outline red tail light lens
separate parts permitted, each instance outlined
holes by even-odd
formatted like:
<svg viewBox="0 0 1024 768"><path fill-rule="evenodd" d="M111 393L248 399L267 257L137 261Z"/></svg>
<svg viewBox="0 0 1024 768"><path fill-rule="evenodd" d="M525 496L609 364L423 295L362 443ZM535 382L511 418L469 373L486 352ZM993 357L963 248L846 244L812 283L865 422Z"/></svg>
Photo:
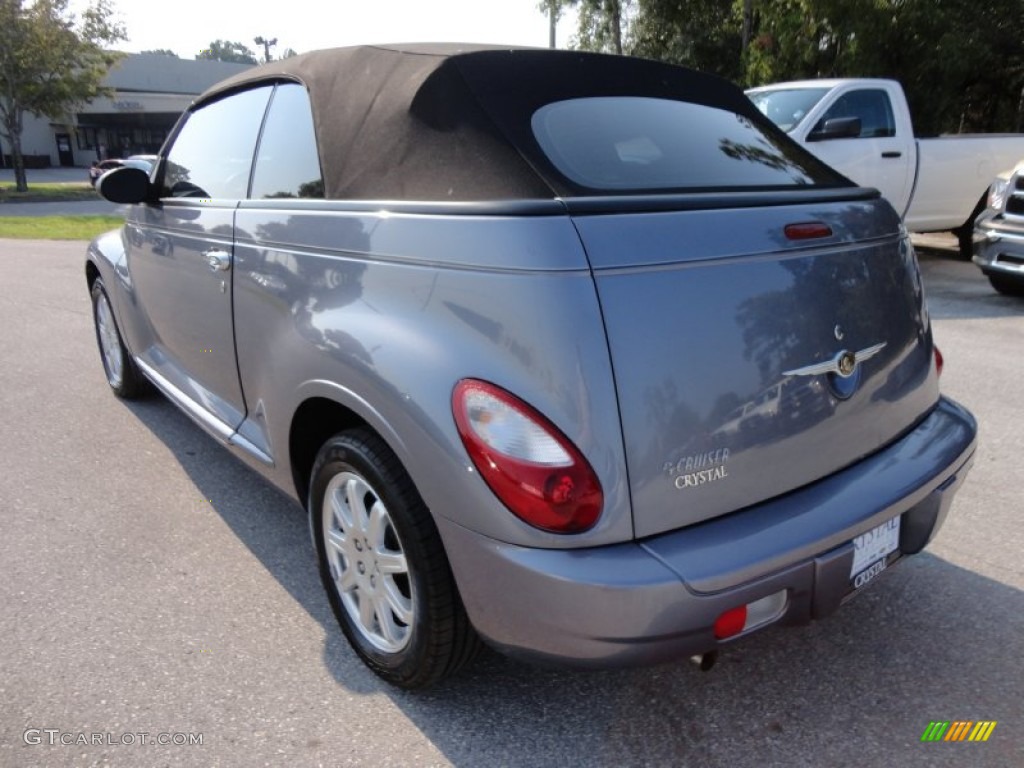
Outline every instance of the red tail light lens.
<svg viewBox="0 0 1024 768"><path fill-rule="evenodd" d="M785 226L784 231L786 237L791 240L801 240L831 237L833 233L830 227L826 224L822 222L805 222L790 224Z"/></svg>
<svg viewBox="0 0 1024 768"><path fill-rule="evenodd" d="M944 359L940 350L937 345L933 347L937 371L937 375L941 376L944 366Z"/></svg>
<svg viewBox="0 0 1024 768"><path fill-rule="evenodd" d="M557 533L575 533L587 530L595 524L603 506L603 494L596 474L574 445L552 424L533 408L504 390L487 382L469 379L458 382L453 393L453 413L460 436L475 467L496 496L518 517L534 527Z"/></svg>

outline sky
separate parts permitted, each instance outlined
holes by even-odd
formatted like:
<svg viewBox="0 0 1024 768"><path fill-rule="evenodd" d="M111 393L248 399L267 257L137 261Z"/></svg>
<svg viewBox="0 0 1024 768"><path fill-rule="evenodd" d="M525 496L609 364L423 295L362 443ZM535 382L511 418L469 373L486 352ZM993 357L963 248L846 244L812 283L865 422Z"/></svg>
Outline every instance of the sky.
<svg viewBox="0 0 1024 768"><path fill-rule="evenodd" d="M126 25L129 40L114 47L130 53L159 48L172 50L183 58L192 58L216 38L243 43L262 57L262 49L253 42L254 37L277 38L278 44L271 53L281 54L289 47L300 53L320 48L382 42L472 42L523 45L546 47L548 43L548 18L537 9L538 0L273 0L174 0L158 3L153 0L111 0L117 17ZM564 47L576 24L568 16L559 22L557 46ZM88 6L87 0L72 0L72 11Z"/></svg>

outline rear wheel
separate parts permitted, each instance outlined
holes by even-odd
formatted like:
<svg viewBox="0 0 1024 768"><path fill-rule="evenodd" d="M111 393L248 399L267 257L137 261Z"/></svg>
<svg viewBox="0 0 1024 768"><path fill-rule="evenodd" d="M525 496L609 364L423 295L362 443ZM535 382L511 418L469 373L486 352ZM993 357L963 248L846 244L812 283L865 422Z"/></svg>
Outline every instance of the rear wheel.
<svg viewBox="0 0 1024 768"><path fill-rule="evenodd" d="M92 285L91 294L94 324L102 363L109 386L116 396L125 399L134 399L149 393L152 387L139 370L124 344L120 333L102 280L97 278Z"/></svg>
<svg viewBox="0 0 1024 768"><path fill-rule="evenodd" d="M1024 296L1024 276L1017 278L1013 278L1006 275L994 273L989 273L987 276L994 289L1000 293L1012 296Z"/></svg>
<svg viewBox="0 0 1024 768"><path fill-rule="evenodd" d="M407 689L421 688L450 675L473 657L481 645L465 614L437 529L426 507L397 458L377 435L359 428L338 434L321 448L313 469L309 502L321 577L333 610L348 641L367 666L388 682Z"/></svg>

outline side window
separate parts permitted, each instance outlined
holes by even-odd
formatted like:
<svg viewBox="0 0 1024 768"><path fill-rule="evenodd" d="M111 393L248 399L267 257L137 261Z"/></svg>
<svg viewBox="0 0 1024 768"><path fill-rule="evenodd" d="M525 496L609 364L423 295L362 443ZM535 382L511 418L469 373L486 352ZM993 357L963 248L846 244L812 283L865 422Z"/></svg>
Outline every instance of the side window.
<svg viewBox="0 0 1024 768"><path fill-rule="evenodd" d="M835 118L856 117L861 120L860 138L895 137L895 120L889 97L885 91L880 89L853 90L841 96L826 113L815 127L815 132L823 129L825 121Z"/></svg>
<svg viewBox="0 0 1024 768"><path fill-rule="evenodd" d="M273 86L264 86L229 96L195 110L177 135L168 153L162 191L162 197L189 197L239 199L246 197L257 137Z"/></svg>
<svg viewBox="0 0 1024 768"><path fill-rule="evenodd" d="M324 198L324 190L308 94L302 85L292 83L278 84L273 97L258 149L251 194L251 198Z"/></svg>

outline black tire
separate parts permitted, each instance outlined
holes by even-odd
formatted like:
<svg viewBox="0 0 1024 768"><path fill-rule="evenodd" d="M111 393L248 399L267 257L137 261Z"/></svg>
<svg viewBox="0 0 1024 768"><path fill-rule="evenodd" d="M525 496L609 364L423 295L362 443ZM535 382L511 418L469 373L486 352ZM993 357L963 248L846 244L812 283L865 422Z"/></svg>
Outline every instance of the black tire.
<svg viewBox="0 0 1024 768"><path fill-rule="evenodd" d="M1024 277L1016 278L1001 274L993 273L988 273L987 276L993 288L1000 293L1006 295L1019 297L1024 295Z"/></svg>
<svg viewBox="0 0 1024 768"><path fill-rule="evenodd" d="M110 388L117 397L128 400L145 396L152 392L152 386L138 368L124 343L110 304L102 279L98 278L92 284L91 292L94 326L102 364ZM115 361L118 353L121 363L119 371Z"/></svg>
<svg viewBox="0 0 1024 768"><path fill-rule="evenodd" d="M466 615L439 535L431 515L396 456L378 436L365 429L353 429L334 436L320 449L313 468L308 506L321 578L335 616L351 646L370 669L389 683L405 689L423 688L451 675L477 655L481 644ZM378 558L395 557L395 552L405 557L406 573L389 574L379 566ZM377 509L379 536L365 535L359 548L360 536L375 526L371 523L361 532L354 519L365 510L367 519L372 518ZM390 592L404 605L411 605L411 620L406 624L382 593ZM336 581L347 575L351 582L344 590ZM367 620L361 610L365 604L372 613ZM384 601L385 616L381 618L379 599ZM323 514L329 496L331 500L328 515Z"/></svg>

